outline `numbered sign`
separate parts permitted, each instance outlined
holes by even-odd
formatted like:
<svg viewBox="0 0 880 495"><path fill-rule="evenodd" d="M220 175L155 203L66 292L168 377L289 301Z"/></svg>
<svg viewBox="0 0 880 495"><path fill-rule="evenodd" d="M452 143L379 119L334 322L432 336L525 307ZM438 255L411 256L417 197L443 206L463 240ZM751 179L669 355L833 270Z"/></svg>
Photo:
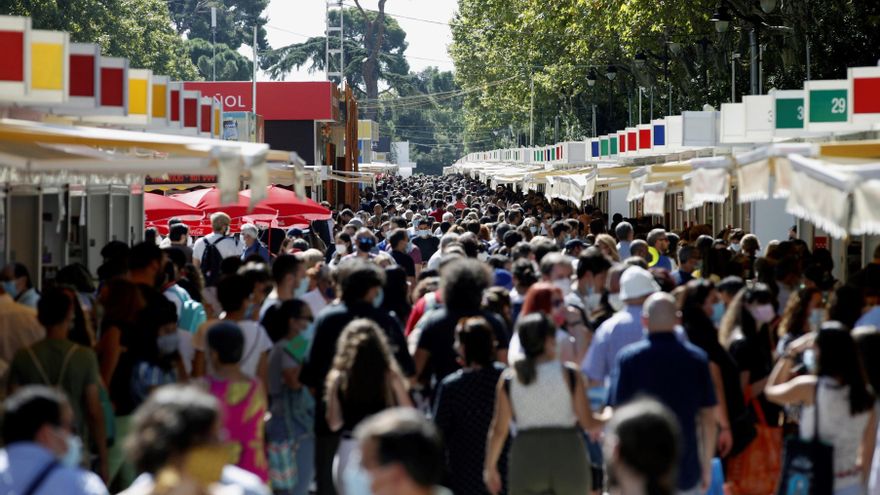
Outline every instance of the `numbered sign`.
<svg viewBox="0 0 880 495"><path fill-rule="evenodd" d="M743 97L743 102L745 106L746 118L746 138L749 142L756 143L767 143L773 141L775 125L774 97L770 95L751 95Z"/></svg>
<svg viewBox="0 0 880 495"><path fill-rule="evenodd" d="M848 69L848 74L852 99L852 105L850 105L850 120L855 124L872 124L880 122L880 67L860 67Z"/></svg>
<svg viewBox="0 0 880 495"><path fill-rule="evenodd" d="M849 80L839 80L805 81L805 102L806 130L811 131L839 131L850 130L848 105L849 101Z"/></svg>
<svg viewBox="0 0 880 495"><path fill-rule="evenodd" d="M770 93L775 96L775 134L778 136L793 136L800 135L804 129L805 113L804 90L777 90Z"/></svg>
<svg viewBox="0 0 880 495"><path fill-rule="evenodd" d="M618 155L618 137L616 136L612 136L609 138L610 156L614 156Z"/></svg>
<svg viewBox="0 0 880 495"><path fill-rule="evenodd" d="M608 157L609 155L609 139L607 136L603 136L600 140L600 156L603 157Z"/></svg>

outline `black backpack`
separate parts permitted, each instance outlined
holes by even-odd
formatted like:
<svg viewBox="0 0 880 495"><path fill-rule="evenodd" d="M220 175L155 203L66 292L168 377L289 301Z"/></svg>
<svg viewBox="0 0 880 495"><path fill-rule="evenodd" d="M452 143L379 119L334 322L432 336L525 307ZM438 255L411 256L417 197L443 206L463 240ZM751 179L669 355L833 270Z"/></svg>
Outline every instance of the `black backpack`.
<svg viewBox="0 0 880 495"><path fill-rule="evenodd" d="M204 277L206 286L215 286L220 277L221 269L220 269L223 257L216 245L228 237L222 236L210 244L205 239L205 248L201 258L200 267Z"/></svg>

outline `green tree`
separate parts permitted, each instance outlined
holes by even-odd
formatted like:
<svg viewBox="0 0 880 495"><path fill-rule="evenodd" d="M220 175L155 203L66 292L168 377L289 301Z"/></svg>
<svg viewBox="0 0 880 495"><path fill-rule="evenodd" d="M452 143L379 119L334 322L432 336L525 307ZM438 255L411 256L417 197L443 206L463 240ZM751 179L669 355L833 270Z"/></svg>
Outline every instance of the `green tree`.
<svg viewBox="0 0 880 495"><path fill-rule="evenodd" d="M246 81L251 79L253 74L253 62L226 45L218 43L215 48L209 41L197 38L186 41L190 52L190 57L195 63L201 77L207 80L212 80L213 72L216 68L216 80L223 81ZM212 47L216 49L212 65Z"/></svg>
<svg viewBox="0 0 880 495"><path fill-rule="evenodd" d="M270 0L167 0L172 23L180 36L186 35L190 39L200 39L212 41L212 34L216 34L216 41L236 50L243 45L253 46L253 27L258 26L258 50L265 50L269 48L266 36L265 26L267 19L261 16L268 6ZM216 8L217 25L216 33L212 33L211 20L211 8Z"/></svg>
<svg viewBox="0 0 880 495"><path fill-rule="evenodd" d="M409 67L404 54L407 47L406 34L395 20L382 14L356 8L343 9L344 23L344 53L345 65L344 76L348 85L354 88L356 95L361 102L367 105L377 103L380 95L379 83L389 86L386 91L403 91L409 83ZM293 44L270 51L264 58L261 65L273 79L279 79L291 71L306 66L311 72L326 70L326 37L311 37L303 43ZM331 22L338 24L337 12L331 12ZM368 113L367 118L375 118L375 113ZM380 11L384 6L384 0L380 4Z"/></svg>
<svg viewBox="0 0 880 495"><path fill-rule="evenodd" d="M66 31L70 33L72 41L100 43L104 55L129 58L132 67L151 69L155 74L168 75L174 79L191 80L197 77L197 70L190 60L185 45L172 28L166 3L161 0L0 0L0 14L31 16L34 28Z"/></svg>

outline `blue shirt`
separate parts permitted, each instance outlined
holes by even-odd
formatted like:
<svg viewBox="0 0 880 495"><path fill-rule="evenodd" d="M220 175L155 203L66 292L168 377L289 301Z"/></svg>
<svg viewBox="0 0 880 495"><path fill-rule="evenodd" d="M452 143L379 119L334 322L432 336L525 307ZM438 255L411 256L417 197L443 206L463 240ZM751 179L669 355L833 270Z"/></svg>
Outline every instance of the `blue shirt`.
<svg viewBox="0 0 880 495"><path fill-rule="evenodd" d="M254 254L258 254L266 263L270 262L270 256L267 248L259 241L255 241L251 246L246 248L241 255L241 259L244 261L250 256Z"/></svg>
<svg viewBox="0 0 880 495"><path fill-rule="evenodd" d="M593 381L603 381L611 374L615 361L620 350L628 345L642 340L645 334L641 320L642 305L628 305L625 309L617 312L599 326L590 345L589 350L582 363L582 371Z"/></svg>
<svg viewBox="0 0 880 495"><path fill-rule="evenodd" d="M672 270L672 264L671 260L668 256L664 255L660 255L656 264L652 268L661 268L671 272Z"/></svg>
<svg viewBox="0 0 880 495"><path fill-rule="evenodd" d="M678 489L687 490L694 488L701 481L701 469L697 439L697 418L702 409L715 406L717 402L709 370L707 356L702 350L689 343L683 343L673 332L649 334L646 339L626 347L621 351L612 374L609 395L609 405L616 407L622 405L639 396L649 396L659 401L671 409L678 418L682 439L682 453L679 466Z"/></svg>
<svg viewBox="0 0 880 495"><path fill-rule="evenodd" d="M872 326L880 328L880 306L875 306L864 314L858 320L855 325L856 327L861 326Z"/></svg>
<svg viewBox="0 0 880 495"><path fill-rule="evenodd" d="M48 464L56 460L53 454L47 449L41 445L33 442L15 442L0 451L0 493L22 493ZM77 468L70 468L60 464L46 476L33 495L54 495L58 494L73 495L104 495L108 492L102 481L96 474Z"/></svg>

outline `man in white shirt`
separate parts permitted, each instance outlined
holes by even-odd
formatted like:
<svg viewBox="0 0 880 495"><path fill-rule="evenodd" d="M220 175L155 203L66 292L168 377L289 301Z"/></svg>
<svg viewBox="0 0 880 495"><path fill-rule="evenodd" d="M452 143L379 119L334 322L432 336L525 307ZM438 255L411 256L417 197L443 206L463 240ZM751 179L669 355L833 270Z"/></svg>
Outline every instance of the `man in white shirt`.
<svg viewBox="0 0 880 495"><path fill-rule="evenodd" d="M304 294L300 299L308 304L312 313L315 317L332 301L335 296L332 290L332 279L329 268L325 265L321 264L313 267L306 271L311 281L310 286L313 289Z"/></svg>
<svg viewBox="0 0 880 495"><path fill-rule="evenodd" d="M224 259L230 257L240 257L242 250L242 243L239 243L235 238L228 236L229 227L231 220L229 216L222 212L216 212L211 215L212 233L196 241L193 248L193 263L199 267L208 242L214 244Z"/></svg>

